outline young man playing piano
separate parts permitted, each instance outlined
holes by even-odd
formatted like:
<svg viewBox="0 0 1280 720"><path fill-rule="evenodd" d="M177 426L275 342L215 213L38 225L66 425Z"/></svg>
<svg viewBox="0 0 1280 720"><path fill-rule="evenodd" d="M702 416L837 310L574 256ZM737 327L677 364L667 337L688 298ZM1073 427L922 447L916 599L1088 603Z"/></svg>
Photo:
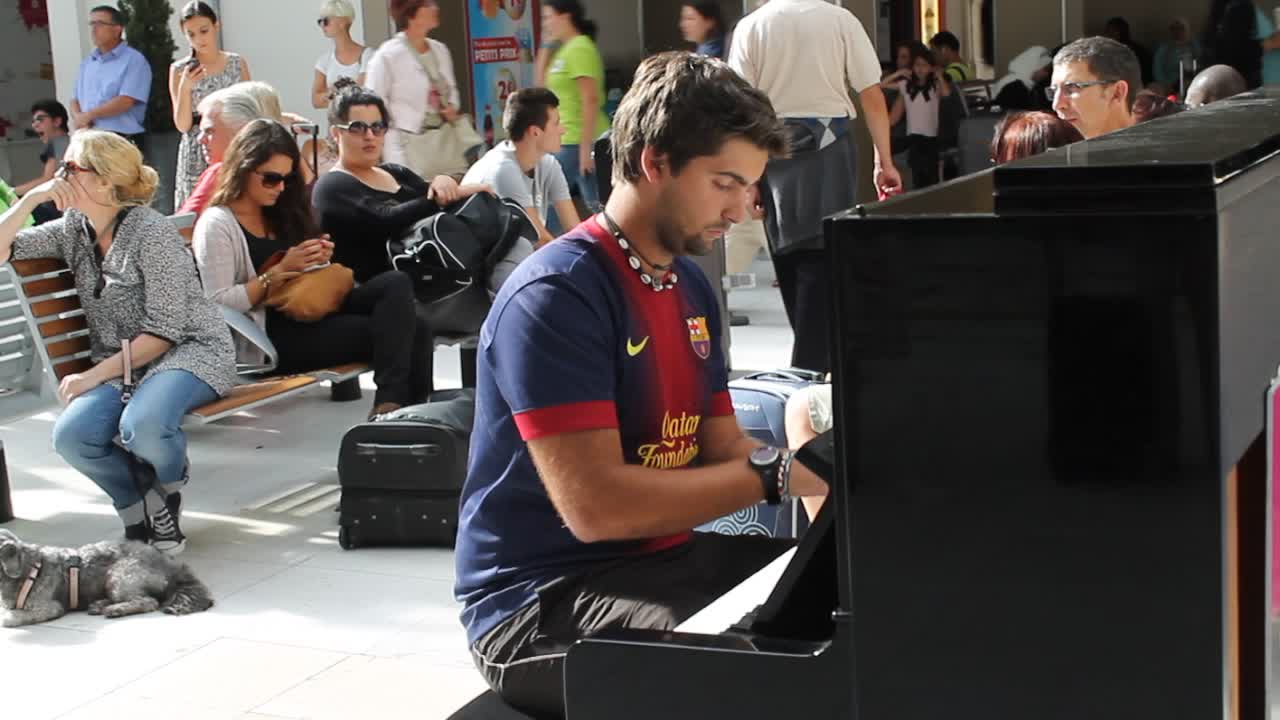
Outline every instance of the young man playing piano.
<svg viewBox="0 0 1280 720"><path fill-rule="evenodd" d="M468 476L463 490L456 556L458 597L475 662L490 685L512 705L540 716L563 714L563 657L573 641L607 628L671 629L783 553L790 543L769 538L692 533L691 528L761 501L826 494L825 484L784 452L762 447L741 432L730 405L715 295L687 254L707 253L730 225L743 220L767 161L786 152L784 128L767 99L719 60L669 52L645 60L617 113L612 133L614 189L605 210L531 256L505 283L480 334L476 420Z"/></svg>

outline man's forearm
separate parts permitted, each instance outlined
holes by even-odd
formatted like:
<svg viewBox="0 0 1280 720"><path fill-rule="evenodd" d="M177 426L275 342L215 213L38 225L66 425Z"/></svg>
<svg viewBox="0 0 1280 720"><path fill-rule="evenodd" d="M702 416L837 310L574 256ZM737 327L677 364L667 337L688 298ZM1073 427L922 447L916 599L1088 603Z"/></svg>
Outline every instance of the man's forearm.
<svg viewBox="0 0 1280 720"><path fill-rule="evenodd" d="M877 164L892 163L891 134L889 116L883 93L879 86L873 86L859 93L864 119L875 147Z"/></svg>
<svg viewBox="0 0 1280 720"><path fill-rule="evenodd" d="M86 113L89 120L94 121L104 118L111 117L121 114L127 111L135 105L137 101L133 98L128 96L118 96Z"/></svg>

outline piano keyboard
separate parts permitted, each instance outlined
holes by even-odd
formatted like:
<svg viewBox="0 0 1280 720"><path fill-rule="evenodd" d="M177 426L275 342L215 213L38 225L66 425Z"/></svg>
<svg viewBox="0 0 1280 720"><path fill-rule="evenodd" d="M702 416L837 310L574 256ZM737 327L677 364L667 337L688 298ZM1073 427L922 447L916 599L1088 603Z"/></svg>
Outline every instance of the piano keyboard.
<svg viewBox="0 0 1280 720"><path fill-rule="evenodd" d="M674 629L678 632L719 635L725 632L764 602L773 590L796 552L796 548L792 548L698 612Z"/></svg>

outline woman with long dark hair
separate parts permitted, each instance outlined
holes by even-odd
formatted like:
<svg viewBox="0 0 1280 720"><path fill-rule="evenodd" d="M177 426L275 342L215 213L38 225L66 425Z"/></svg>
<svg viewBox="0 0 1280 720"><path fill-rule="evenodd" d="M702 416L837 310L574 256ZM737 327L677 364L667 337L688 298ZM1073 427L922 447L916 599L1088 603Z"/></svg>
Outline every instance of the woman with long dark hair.
<svg viewBox="0 0 1280 720"><path fill-rule="evenodd" d="M580 0L542 0L542 19L545 36L557 46L546 64L545 85L558 97L561 121L566 129L561 150L556 154L571 188L576 185L590 215L597 210L599 204L592 150L594 142L610 127L610 120L603 110L605 102L604 63L594 40L597 25L585 17L585 11Z"/></svg>
<svg viewBox="0 0 1280 720"><path fill-rule="evenodd" d="M196 226L193 245L207 296L232 309L247 314L265 331L278 352L278 372L293 373L354 362L372 362L377 390L370 417L426 400L432 388L432 336L424 320L416 316L410 277L396 271L386 271L353 288L338 311L315 322L303 322L264 306L270 287L330 261L334 245L317 231L299 171L300 159L295 139L289 130L273 120L254 120L236 135L224 158L214 196ZM260 354L243 344L238 348L242 359L261 362ZM284 258L268 269L268 261L281 254Z"/></svg>
<svg viewBox="0 0 1280 720"><path fill-rule="evenodd" d="M194 188L201 174L207 166L207 160L198 142L199 130L196 109L203 98L218 90L251 79L248 64L240 55L222 50L219 46L219 22L217 14L208 4L199 0L192 0L183 7L179 15L181 28L191 47L190 55L174 62L170 67L169 84L174 124L181 135L175 179L174 207L181 207Z"/></svg>

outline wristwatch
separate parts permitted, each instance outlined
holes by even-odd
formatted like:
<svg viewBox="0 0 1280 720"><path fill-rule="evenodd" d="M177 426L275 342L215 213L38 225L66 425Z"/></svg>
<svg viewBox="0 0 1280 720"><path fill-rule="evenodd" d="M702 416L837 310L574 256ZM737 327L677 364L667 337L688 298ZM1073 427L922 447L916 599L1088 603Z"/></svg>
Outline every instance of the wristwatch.
<svg viewBox="0 0 1280 720"><path fill-rule="evenodd" d="M790 453L770 446L761 446L752 451L748 459L750 467L760 476L764 493L765 502L770 505L779 505L789 497L789 479L785 470L789 465L788 461Z"/></svg>

